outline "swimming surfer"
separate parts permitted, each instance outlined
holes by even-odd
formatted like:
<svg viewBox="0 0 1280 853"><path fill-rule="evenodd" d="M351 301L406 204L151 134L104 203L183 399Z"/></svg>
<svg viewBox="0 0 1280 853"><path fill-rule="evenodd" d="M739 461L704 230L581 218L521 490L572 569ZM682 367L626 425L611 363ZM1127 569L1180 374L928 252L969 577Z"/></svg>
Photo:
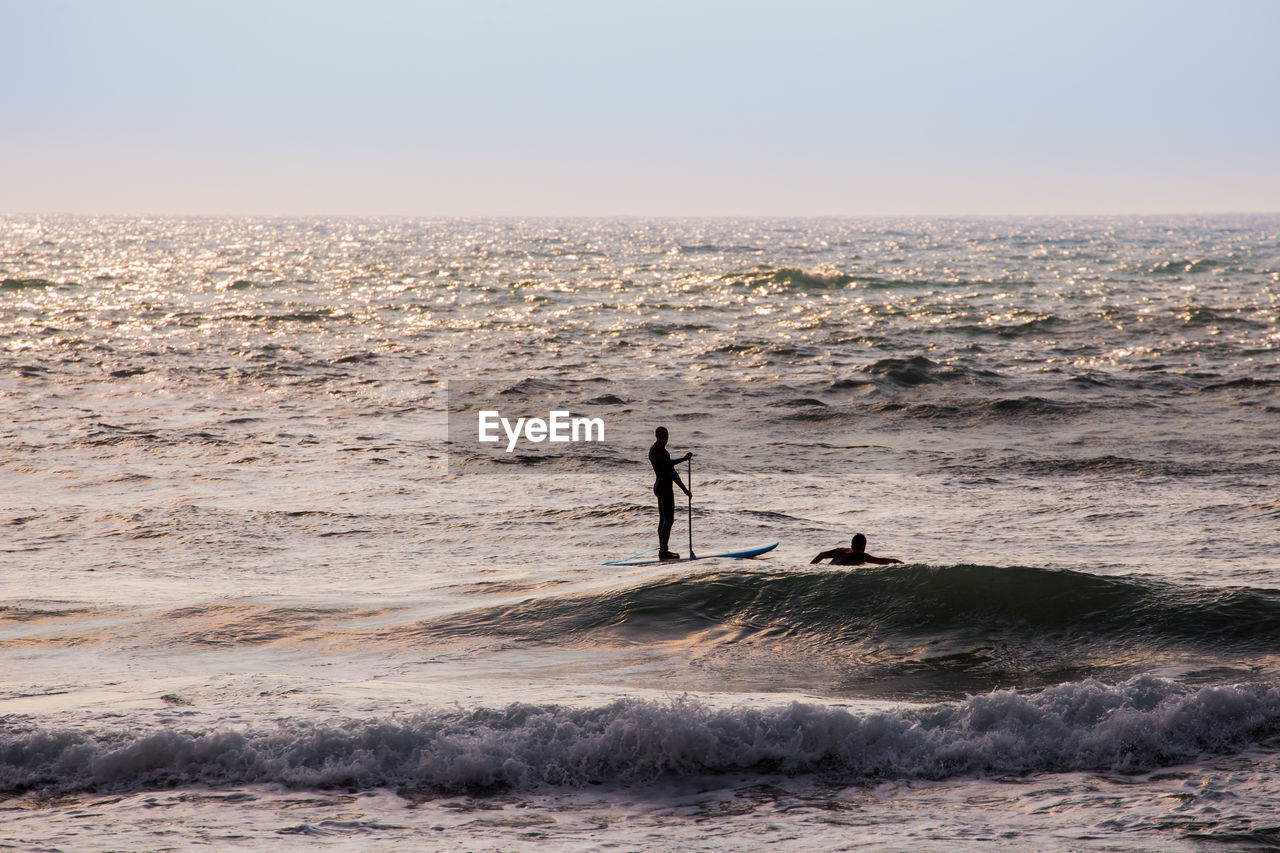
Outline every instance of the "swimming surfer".
<svg viewBox="0 0 1280 853"><path fill-rule="evenodd" d="M863 534L859 533L852 536L850 548L841 547L822 552L812 560L810 564L816 564L825 559L831 558L832 565L849 566L870 563L882 565L891 564L902 564L900 559L875 557L866 553L866 538Z"/></svg>
<svg viewBox="0 0 1280 853"><path fill-rule="evenodd" d="M691 492L681 480L674 465L692 458L693 454L689 451L680 459L673 462L666 448L668 440L668 430L660 426L655 429L656 440L649 450L649 458L655 473L653 491L658 500L659 520L658 532L659 540L659 559L666 560L679 559L679 554L671 551L668 546L671 529L674 523L675 505L672 483L678 484L685 494L691 497Z"/></svg>

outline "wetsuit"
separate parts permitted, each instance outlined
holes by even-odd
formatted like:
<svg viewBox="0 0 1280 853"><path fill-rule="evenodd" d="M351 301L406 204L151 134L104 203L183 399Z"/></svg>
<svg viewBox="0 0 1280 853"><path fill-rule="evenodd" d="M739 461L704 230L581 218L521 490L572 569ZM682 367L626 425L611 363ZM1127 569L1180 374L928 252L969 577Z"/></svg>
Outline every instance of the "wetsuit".
<svg viewBox="0 0 1280 853"><path fill-rule="evenodd" d="M661 553L669 553L669 539L671 530L674 523L675 505L673 490L673 483L679 483L683 490L684 486L665 446L656 442L649 449L649 459L654 470L655 476L653 491L658 500L659 520L658 533Z"/></svg>

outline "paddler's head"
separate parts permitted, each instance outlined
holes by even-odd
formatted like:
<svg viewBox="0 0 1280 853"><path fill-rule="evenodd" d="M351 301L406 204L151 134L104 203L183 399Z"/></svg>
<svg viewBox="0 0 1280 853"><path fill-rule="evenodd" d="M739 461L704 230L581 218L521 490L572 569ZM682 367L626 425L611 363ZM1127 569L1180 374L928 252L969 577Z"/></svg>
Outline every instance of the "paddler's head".
<svg viewBox="0 0 1280 853"><path fill-rule="evenodd" d="M665 446L668 441L668 430L664 427L660 426L656 428L655 433L656 440L659 445Z"/></svg>
<svg viewBox="0 0 1280 853"><path fill-rule="evenodd" d="M854 551L864 551L867 543L866 537L863 534L859 533L853 536L851 540L851 546Z"/></svg>

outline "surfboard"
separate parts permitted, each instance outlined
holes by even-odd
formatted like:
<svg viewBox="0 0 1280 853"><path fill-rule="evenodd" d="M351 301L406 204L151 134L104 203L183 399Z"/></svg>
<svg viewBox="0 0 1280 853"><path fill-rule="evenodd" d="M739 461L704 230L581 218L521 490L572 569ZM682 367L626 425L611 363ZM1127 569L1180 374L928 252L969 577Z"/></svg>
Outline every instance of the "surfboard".
<svg viewBox="0 0 1280 853"><path fill-rule="evenodd" d="M671 560L643 560L637 561L630 558L622 561L613 561L602 564L609 566L642 566L662 564L677 564L708 559L721 558L750 559L770 551L778 546L778 541L761 547L721 553L702 555Z"/></svg>

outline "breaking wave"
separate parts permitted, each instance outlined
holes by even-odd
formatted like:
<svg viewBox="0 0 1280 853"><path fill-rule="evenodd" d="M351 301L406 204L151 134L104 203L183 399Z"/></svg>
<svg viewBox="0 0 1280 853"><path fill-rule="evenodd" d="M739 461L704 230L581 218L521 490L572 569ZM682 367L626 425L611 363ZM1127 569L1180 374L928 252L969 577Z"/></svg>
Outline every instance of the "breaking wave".
<svg viewBox="0 0 1280 853"><path fill-rule="evenodd" d="M588 709L526 704L428 713L400 720L323 723L282 720L269 729L153 730L82 730L8 727L0 736L0 792L130 791L193 785L226 786L271 783L302 787L486 793L554 787L632 786L678 779L817 776L846 783L893 778L921 779L1075 771L1139 771L1186 761L1204 753L1243 750L1274 736L1280 726L1280 691L1264 686L1186 688L1148 675L1112 687L1090 679L1028 694L1003 690L944 704L865 712L800 702L768 708L714 709L693 701L654 702L627 699Z"/></svg>

